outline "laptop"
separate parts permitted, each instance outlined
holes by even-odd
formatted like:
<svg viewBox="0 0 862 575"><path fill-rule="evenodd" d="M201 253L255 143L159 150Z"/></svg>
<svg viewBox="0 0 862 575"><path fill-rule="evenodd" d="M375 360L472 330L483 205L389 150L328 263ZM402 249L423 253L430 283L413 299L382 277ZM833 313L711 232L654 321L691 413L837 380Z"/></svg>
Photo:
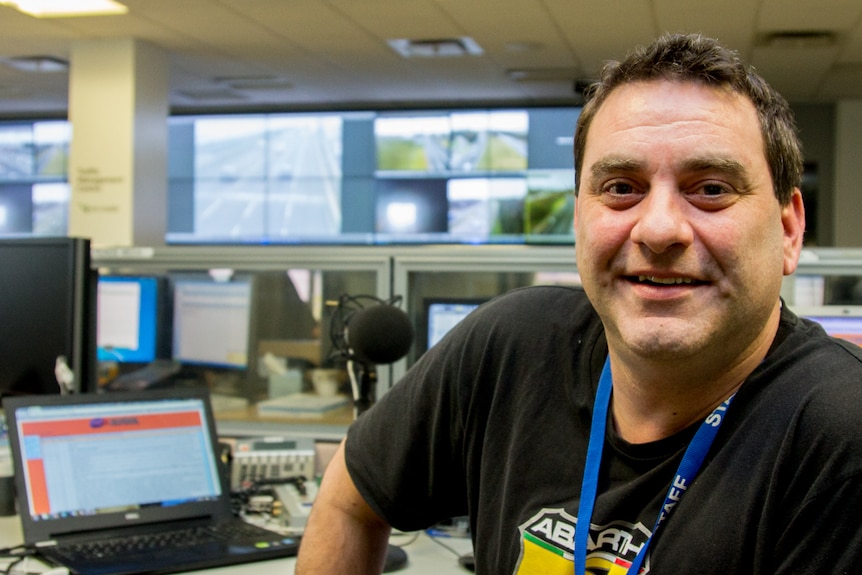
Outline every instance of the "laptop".
<svg viewBox="0 0 862 575"><path fill-rule="evenodd" d="M221 459L208 392L205 388L180 387L167 389L113 392L96 394L23 396L3 398L14 465L18 507L25 544L51 564L67 567L72 574L86 575L172 573L296 555L299 541L247 523L233 513L225 466ZM130 543L117 557L106 548Z"/></svg>

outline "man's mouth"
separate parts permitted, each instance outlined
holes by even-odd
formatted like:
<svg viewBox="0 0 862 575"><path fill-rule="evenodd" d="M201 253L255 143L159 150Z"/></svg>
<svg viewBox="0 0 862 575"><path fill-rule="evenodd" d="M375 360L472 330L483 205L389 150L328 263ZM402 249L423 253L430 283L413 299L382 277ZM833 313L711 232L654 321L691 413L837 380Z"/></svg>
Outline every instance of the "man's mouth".
<svg viewBox="0 0 862 575"><path fill-rule="evenodd" d="M636 282L663 285L670 285L691 284L696 283L691 278L679 277L662 277L639 275Z"/></svg>

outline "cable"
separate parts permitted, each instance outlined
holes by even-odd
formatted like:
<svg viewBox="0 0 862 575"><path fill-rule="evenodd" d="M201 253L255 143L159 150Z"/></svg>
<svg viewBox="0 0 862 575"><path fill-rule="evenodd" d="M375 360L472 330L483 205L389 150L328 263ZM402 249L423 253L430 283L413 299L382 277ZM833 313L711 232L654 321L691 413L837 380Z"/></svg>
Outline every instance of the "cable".
<svg viewBox="0 0 862 575"><path fill-rule="evenodd" d="M1 572L5 575L10 575L13 571L14 567L18 565L27 559L36 556L37 554L35 549L27 545L22 544L14 546L0 549L0 559L12 559L8 564L4 565ZM30 573L26 571L23 573L27 574Z"/></svg>
<svg viewBox="0 0 862 575"><path fill-rule="evenodd" d="M421 532L417 531L415 532L404 532L392 533L390 536L390 544L395 544L401 547L406 547L416 542ZM393 543L393 539L403 536L407 536L409 535L413 536L409 540L403 543Z"/></svg>
<svg viewBox="0 0 862 575"><path fill-rule="evenodd" d="M13 546L4 548L0 548L0 558L20 557L22 554L18 552L31 553L31 554L35 551L24 544L20 544Z"/></svg>
<svg viewBox="0 0 862 575"><path fill-rule="evenodd" d="M29 557L25 555L16 558L4 567L3 571L4 575L9 575L14 567Z"/></svg>
<svg viewBox="0 0 862 575"><path fill-rule="evenodd" d="M433 529L428 529L423 532L431 539L431 540L440 546L452 553L456 558L460 557L463 554L452 547L446 544L439 540L441 538L445 536L437 535Z"/></svg>

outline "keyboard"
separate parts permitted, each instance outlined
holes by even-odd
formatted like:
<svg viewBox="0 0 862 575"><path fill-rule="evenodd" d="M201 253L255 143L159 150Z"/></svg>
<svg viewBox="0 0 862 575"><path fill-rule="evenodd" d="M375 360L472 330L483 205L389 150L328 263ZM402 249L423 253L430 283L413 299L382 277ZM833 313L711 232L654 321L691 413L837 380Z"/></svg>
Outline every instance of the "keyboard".
<svg viewBox="0 0 862 575"><path fill-rule="evenodd" d="M179 372L183 365L178 361L158 359L139 369L119 376L115 379L109 382L106 387L111 390L131 390L147 388L157 384L162 381Z"/></svg>
<svg viewBox="0 0 862 575"><path fill-rule="evenodd" d="M73 561L101 559L147 554L163 549L180 549L214 543L223 543L257 541L263 541L261 535L266 535L266 541L277 536L250 524L233 521L202 527L194 527L102 539L96 541L58 545L51 551L54 555Z"/></svg>

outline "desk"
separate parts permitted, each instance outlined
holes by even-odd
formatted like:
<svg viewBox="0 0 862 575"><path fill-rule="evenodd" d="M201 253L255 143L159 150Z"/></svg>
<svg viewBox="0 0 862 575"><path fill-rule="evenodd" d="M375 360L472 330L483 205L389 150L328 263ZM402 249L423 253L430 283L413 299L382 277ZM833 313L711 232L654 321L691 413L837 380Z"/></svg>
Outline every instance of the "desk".
<svg viewBox="0 0 862 575"><path fill-rule="evenodd" d="M470 572L457 565L457 555L434 542L426 533L412 534L394 534L390 541L396 545L402 545L408 554L409 564L407 568L397 572L406 575L463 575ZM210 575L293 575L296 559L291 558L265 561L205 570L196 572ZM20 519L16 516L11 517L0 517L0 547L13 546L22 542ZM470 539L448 538L439 540L461 554L468 551L472 548ZM38 570L35 560L26 563L27 570ZM19 573L18 569L13 569L12 574Z"/></svg>

